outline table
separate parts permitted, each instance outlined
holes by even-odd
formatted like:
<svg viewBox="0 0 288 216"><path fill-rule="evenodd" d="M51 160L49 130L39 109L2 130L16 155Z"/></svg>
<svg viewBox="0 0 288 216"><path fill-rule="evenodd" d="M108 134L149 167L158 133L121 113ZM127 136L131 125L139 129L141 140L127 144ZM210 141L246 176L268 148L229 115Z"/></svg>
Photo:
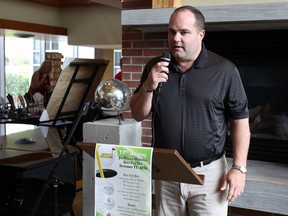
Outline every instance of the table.
<svg viewBox="0 0 288 216"><path fill-rule="evenodd" d="M1 174L0 183L0 215L31 215L32 210L39 195L44 183L48 177L63 147L56 128L49 128L44 134L41 126L34 129L8 135L0 136L0 170ZM59 215L61 215L72 210L72 206L76 193L76 176L77 148L68 145L67 151L60 160L52 180L37 210L37 215L54 215L56 207ZM47 133L47 136L43 135Z"/></svg>

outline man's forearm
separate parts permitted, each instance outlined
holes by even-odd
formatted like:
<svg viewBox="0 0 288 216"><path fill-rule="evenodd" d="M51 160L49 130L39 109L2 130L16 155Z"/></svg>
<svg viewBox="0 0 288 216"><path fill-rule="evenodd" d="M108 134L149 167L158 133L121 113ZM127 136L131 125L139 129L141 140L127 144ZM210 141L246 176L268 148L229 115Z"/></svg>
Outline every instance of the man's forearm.
<svg viewBox="0 0 288 216"><path fill-rule="evenodd" d="M151 112L152 102L153 93L151 92L146 92L142 87L139 92L135 93L131 98L130 103L131 113L134 119L138 121L141 121L145 119L149 116Z"/></svg>
<svg viewBox="0 0 288 216"><path fill-rule="evenodd" d="M240 166L246 166L247 164L247 159L250 141L249 119L242 119L238 120L230 120L231 132L231 138L233 146L233 163Z"/></svg>

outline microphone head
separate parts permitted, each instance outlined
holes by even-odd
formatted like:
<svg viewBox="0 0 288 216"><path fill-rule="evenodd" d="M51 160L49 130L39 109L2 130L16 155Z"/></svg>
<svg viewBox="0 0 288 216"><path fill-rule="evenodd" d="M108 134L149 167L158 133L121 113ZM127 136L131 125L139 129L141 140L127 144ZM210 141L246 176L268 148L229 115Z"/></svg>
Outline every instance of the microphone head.
<svg viewBox="0 0 288 216"><path fill-rule="evenodd" d="M168 52L164 52L161 57L161 61L170 62L171 60L171 54Z"/></svg>

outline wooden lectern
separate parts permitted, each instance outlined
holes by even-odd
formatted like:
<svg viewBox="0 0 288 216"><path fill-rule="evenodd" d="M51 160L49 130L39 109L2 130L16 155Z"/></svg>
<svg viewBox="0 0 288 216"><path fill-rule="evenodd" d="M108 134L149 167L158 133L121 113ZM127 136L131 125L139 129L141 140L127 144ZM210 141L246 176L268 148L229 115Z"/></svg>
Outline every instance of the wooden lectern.
<svg viewBox="0 0 288 216"><path fill-rule="evenodd" d="M186 183L202 185L204 184L204 177L205 176L196 174L190 166L177 151L177 150L172 149L168 149L154 148L153 153L153 159L152 161L153 165L152 174L152 178L155 180L159 180L172 181Z"/></svg>
<svg viewBox="0 0 288 216"><path fill-rule="evenodd" d="M190 166L182 157L176 150L169 149L153 148L152 167L152 179L157 180L173 181L178 182L188 183L202 185L204 184L204 176L196 174ZM95 158L95 149L96 143L90 143L78 142L76 145L86 152L92 157Z"/></svg>

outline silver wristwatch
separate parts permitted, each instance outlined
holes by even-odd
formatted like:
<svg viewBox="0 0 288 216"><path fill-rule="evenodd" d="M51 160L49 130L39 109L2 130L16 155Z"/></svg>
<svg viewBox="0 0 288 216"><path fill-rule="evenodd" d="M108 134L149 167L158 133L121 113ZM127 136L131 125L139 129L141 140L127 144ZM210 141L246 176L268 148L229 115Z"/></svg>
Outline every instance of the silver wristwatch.
<svg viewBox="0 0 288 216"><path fill-rule="evenodd" d="M233 164L232 167L232 169L235 169L240 171L241 173L246 174L247 172L247 171L246 167L242 166L240 166Z"/></svg>

